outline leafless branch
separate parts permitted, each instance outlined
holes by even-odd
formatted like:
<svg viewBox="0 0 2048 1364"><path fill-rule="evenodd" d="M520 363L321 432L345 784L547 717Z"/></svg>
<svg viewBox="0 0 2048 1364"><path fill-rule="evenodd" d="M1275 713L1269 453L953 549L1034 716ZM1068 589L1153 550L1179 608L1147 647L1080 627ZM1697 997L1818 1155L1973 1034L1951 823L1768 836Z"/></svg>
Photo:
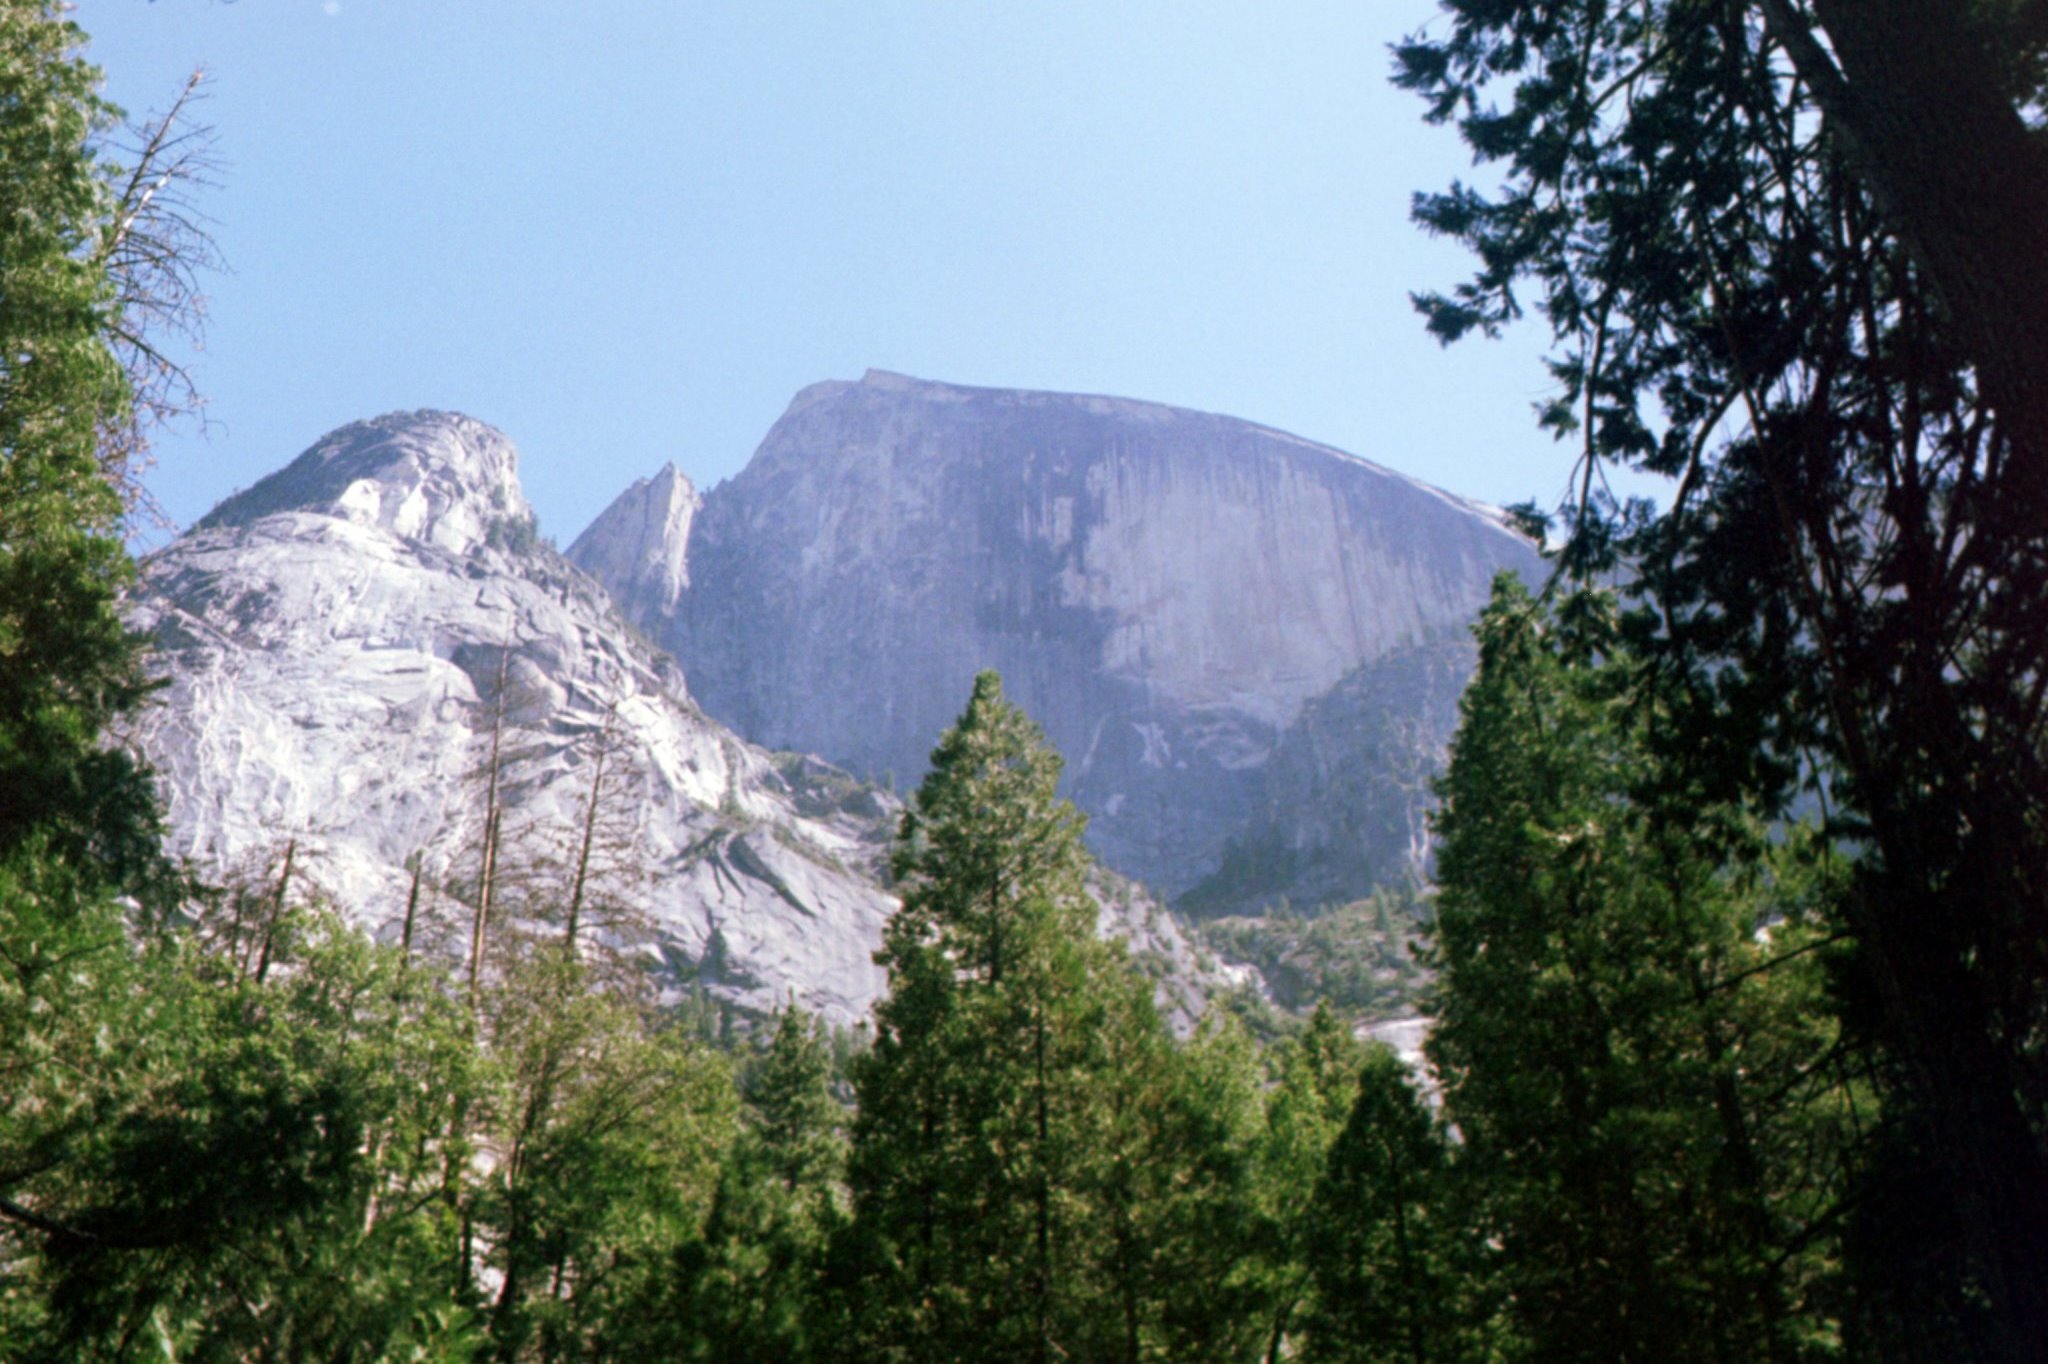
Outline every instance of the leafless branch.
<svg viewBox="0 0 2048 1364"><path fill-rule="evenodd" d="M109 170L112 205L96 256L114 284L108 340L133 390L126 414L101 433L101 469L120 491L131 518L162 528L170 523L141 482L149 465L152 433L173 421L203 417L203 403L182 353L203 350L206 299L200 286L205 274L225 268L206 217L196 205L196 192L213 187L218 169L211 127L193 119L195 106L204 96L205 72L195 70L165 113L126 127L101 151Z"/></svg>

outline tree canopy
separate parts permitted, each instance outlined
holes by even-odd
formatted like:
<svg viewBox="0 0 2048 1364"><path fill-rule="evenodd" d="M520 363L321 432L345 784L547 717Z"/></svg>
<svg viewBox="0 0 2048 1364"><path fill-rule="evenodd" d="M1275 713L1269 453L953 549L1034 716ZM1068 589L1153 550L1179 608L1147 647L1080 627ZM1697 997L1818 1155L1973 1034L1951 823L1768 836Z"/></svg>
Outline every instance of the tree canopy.
<svg viewBox="0 0 2048 1364"><path fill-rule="evenodd" d="M602 890L625 759L601 735L575 829L509 828L499 817L504 725L494 725L464 977L415 947L370 944L307 887L295 842L248 883L199 888L166 867L147 772L112 739L149 687L115 604L132 571L119 536L138 420L168 401L150 327L175 318L203 249L159 215L193 145L160 124L126 161L104 150L116 117L54 0L0 1L0 1358L1362 1360L2044 1359L2048 1343L2048 467L2042 127L2048 32L2037 6L1825 0L1450 0L1446 31L1399 47L1399 76L1501 173L1498 186L1421 197L1417 216L1478 253L1471 282L1418 300L1441 337L1500 328L1533 296L1557 343L1546 423L1585 460L1545 590L1497 584L1445 782L1433 943L1399 947L1385 895L1286 938L1271 955L1432 969L1432 1092L1330 1007L1265 1052L1223 1016L1174 1038L1118 945L1101 940L1079 814L1058 796L1059 758L985 672L901 822L873 1046L835 1073L832 1036L794 1010L718 1056L590 939L622 926ZM1668 505L1617 504L1600 476L1616 460L1674 479Z"/></svg>
<svg viewBox="0 0 2048 1364"><path fill-rule="evenodd" d="M1987 1349L2004 1358L2048 1358L2048 912L2048 506L2041 377L2048 350L2048 186L2040 124L2045 34L2034 6L1661 1L1612 5L1586 0L1450 1L1448 31L1399 45L1397 76L1500 174L1497 186L1419 196L1418 220L1471 246L1480 267L1467 283L1417 300L1444 339L1505 325L1533 299L1557 342L1545 425L1580 444L1584 480L1565 516L1561 571L1584 581L1615 573L1636 596L1629 634L1670 680L1672 778L1706 802L1735 801L1769 817L1801 786L1856 862L1828 911L1849 944L1836 1001L1851 1040L1883 1056L1896 1163L1882 1186L1939 1185L1948 1225L1916 1228L1957 1301L1989 1301ZM1618 506L1602 490L1602 466L1617 461L1671 477L1670 504ZM1872 1193L1863 1215L1880 1220L1888 1198ZM1894 1240L1872 1225L1865 1248Z"/></svg>
<svg viewBox="0 0 2048 1364"><path fill-rule="evenodd" d="M1774 845L1737 810L1668 798L1654 736L1670 720L1652 672L1620 640L1611 604L1595 595L1553 613L1505 578L1479 625L1483 653L1443 789L1438 917L1438 1028L1427 1046L1463 1142L1456 1162L1480 1224L1500 1240L1497 1268L1515 1333L1531 1358L1797 1360L1839 1327L1831 1260L1814 1241L1845 1200L1847 1088L1820 997L1823 932L1814 924L1814 851L1801 839Z"/></svg>

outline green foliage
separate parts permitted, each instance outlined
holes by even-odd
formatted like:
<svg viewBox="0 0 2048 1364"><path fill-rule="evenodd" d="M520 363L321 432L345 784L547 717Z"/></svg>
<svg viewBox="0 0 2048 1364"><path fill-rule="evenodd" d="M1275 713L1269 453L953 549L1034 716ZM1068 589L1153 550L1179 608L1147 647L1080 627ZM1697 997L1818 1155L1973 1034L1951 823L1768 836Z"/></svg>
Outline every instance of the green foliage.
<svg viewBox="0 0 2048 1364"><path fill-rule="evenodd" d="M1302 1012L1325 1002L1353 1016L1389 1017L1417 1008L1428 977L1412 951L1412 940L1427 927L1428 907L1411 885L1379 886L1367 897L1311 915L1297 913L1284 904L1265 916L1220 919L1201 926L1202 938L1225 959L1256 966L1278 1004Z"/></svg>
<svg viewBox="0 0 2048 1364"><path fill-rule="evenodd" d="M1439 336L1498 329L1534 299L1557 343L1546 426L1581 443L1586 466L1560 560L1573 577L1619 572L1644 601L1629 630L1668 679L1670 773L1703 803L1750 799L1772 812L1796 779L1823 795L1856 871L1835 883L1826 918L1847 944L1836 1001L1847 1044L1878 1061L1894 1131L1857 1207L1856 1270L1876 1284L1941 1283L1919 1299L1951 1324L1963 1353L2043 1360L2048 1353L2048 826L2037 816L2048 781L2048 392L2038 362L2048 345L2048 149L2039 132L2044 32L2030 6L1776 0L1759 3L1449 0L1447 25L1398 49L1399 77L1502 174L1496 192L1462 186L1418 200L1419 221L1472 247L1480 266L1467 285L1419 301ZM1676 478L1669 509L1615 508L1595 491L1609 459ZM1913 1185L1940 1189L1928 1202L1894 1196ZM1887 1232L1889 1208L1921 1210Z"/></svg>
<svg viewBox="0 0 2048 1364"><path fill-rule="evenodd" d="M1486 1301L1481 1246L1459 1207L1451 1177L1452 1142L1415 1089L1406 1066L1390 1051L1378 1047L1358 1067L1350 1111L1330 1148L1306 1232L1306 1260L1316 1291L1303 1328L1304 1358L1313 1361L1479 1361L1491 1358L1493 1305Z"/></svg>
<svg viewBox="0 0 2048 1364"><path fill-rule="evenodd" d="M791 1192L802 1190L828 1194L841 1175L844 1157L841 1138L845 1112L832 1094L833 1059L829 1034L822 1021L794 1007L781 1014L766 1054L745 1076L742 1093L752 1121L753 1142L768 1174Z"/></svg>
<svg viewBox="0 0 2048 1364"><path fill-rule="evenodd" d="M742 1085L745 1125L729 1151L701 1235L685 1244L676 1256L670 1290L646 1315L639 1343L666 1358L718 1361L795 1360L813 1357L812 1335L823 1315L816 1295L826 1244L843 1221L844 1111L831 1092L831 1052L822 1023L793 1008L782 1015L767 1049L745 1073Z"/></svg>
<svg viewBox="0 0 2048 1364"><path fill-rule="evenodd" d="M628 999L593 986L587 965L550 944L515 962L485 1009L494 1083L471 1118L479 1124L475 1140L491 1158L489 1171L461 1195L461 1206L484 1265L498 1272L498 1286L489 1310L491 1334L501 1354L510 1358L536 1347L549 1356L584 1354L618 1325L623 1305L643 1300L677 1246L694 1233L710 1206L725 1150L734 1136L735 1102L727 1063L677 1030L659 1028Z"/></svg>
<svg viewBox="0 0 2048 1364"><path fill-rule="evenodd" d="M1304 1032L1276 1050L1274 1084L1265 1104L1264 1129L1258 1152L1258 1185L1265 1238L1264 1257L1270 1272L1266 1357L1279 1356L1311 1292L1306 1248L1325 1214L1317 1205L1316 1191L1329 1159L1330 1150L1349 1113L1366 1052L1328 1004L1318 1004Z"/></svg>
<svg viewBox="0 0 2048 1364"><path fill-rule="evenodd" d="M1234 1357L1247 1319L1243 1231L1257 1112L1249 1050L1233 1031L1217 1030L1183 1053L1175 1048L1122 953L1097 939L1079 816L1054 794L1060 765L1021 712L1004 702L994 673L981 675L965 712L934 753L933 770L904 817L895 867L904 898L878 959L891 969L891 993L877 1008L875 1046L855 1064L858 1101L848 1173L854 1216L832 1248L831 1297L842 1320L835 1344L851 1358L1105 1359Z"/></svg>
<svg viewBox="0 0 2048 1364"><path fill-rule="evenodd" d="M487 526L485 542L488 546L516 556L530 556L542 542L538 529L538 519L531 512L523 515L493 517Z"/></svg>
<svg viewBox="0 0 2048 1364"><path fill-rule="evenodd" d="M1119 1030L1123 1055L1113 1055L1107 1121L1093 1151L1109 1165L1098 1242L1106 1252L1101 1279L1118 1297L1121 1330L1091 1357L1106 1359L1232 1360L1251 1357L1259 1344L1271 1285L1260 1242L1260 1149L1263 1111L1259 1059L1246 1032L1226 1019L1211 1017L1178 1046L1155 1026Z"/></svg>
<svg viewBox="0 0 2048 1364"><path fill-rule="evenodd" d="M41 1128L44 1155L60 1157L9 1191L25 1235L10 1248L18 1273L0 1304L1 1334L29 1357L118 1357L146 1334L192 1358L243 1357L271 1350L363 1359L463 1329L449 1314L433 1215L413 1212L400 1191L418 1180L418 1145L441 1133L447 1104L473 1082L454 1012L434 997L408 998L402 962L322 911L291 911L265 980L175 934L133 951L117 936L85 981L103 999L74 1007L93 1030L92 1051L57 1057L71 1064L53 1081L73 1110Z"/></svg>
<svg viewBox="0 0 2048 1364"><path fill-rule="evenodd" d="M1340 1018L1407 1005L1426 977L1406 946L1423 906L1387 891L1319 917L1215 925L1211 941L1264 966L1288 1004L1327 1003L1264 1061L1242 1029L1216 1018L1177 1044L1122 950L1099 941L1079 816L1056 796L1059 760L985 673L903 820L893 871L904 897L879 958L892 978L869 1049L791 1010L733 1080L733 1015L699 991L665 1020L575 950L602 791L595 772L571 890L537 864L518 903L540 925L564 890L563 943L506 931L471 988L363 939L283 872L192 900L162 868L146 775L106 739L148 690L112 604L127 574L114 469L136 390L119 357L132 291L109 237L115 194L90 142L111 116L53 3L0 1L0 1358L335 1359L1807 1360L2037 1354L2042 1227L2043 835L2041 504L2024 472L2026 407L1920 281L1924 242L1896 230L1813 125L1792 2L1761 24L1701 3L1453 5L1449 35L1402 48L1403 76L1510 172L1497 203L1463 190L1422 203L1424 221L1480 249L1481 278L1424 306L1443 336L1507 321L1530 278L1565 351L1547 424L1613 457L1686 478L1669 516L1579 499L1563 563L1580 578L1630 565L1645 611L1580 591L1543 606L1504 582L1481 628L1482 658L1447 781L1434 963L1439 1121L1392 1056L1360 1046ZM1796 778L1852 813L1819 835L1776 820ZM835 810L852 798L841 775L784 764L798 798ZM491 543L524 553L534 527L503 521ZM2014 63L2000 97L2037 87L2036 63ZM1486 103L1494 79L1521 81L1510 108Z"/></svg>
<svg viewBox="0 0 2048 1364"><path fill-rule="evenodd" d="M1252 1044L1222 1023L1176 1047L1123 953L1098 941L1079 816L1054 794L1059 763L986 675L908 815L894 869L906 900L883 951L895 985L869 1050L792 1012L735 1091L730 1067L694 1034L730 1039L732 1016L700 993L665 1027L614 973L596 975L573 939L597 818L570 859L540 860L498 889L535 926L567 895L562 942L488 926L471 981L370 943L295 881L293 851L251 883L199 894L164 872L147 776L105 736L148 690L113 603L128 574L113 483L134 391L113 344L137 345L108 215L116 201L88 140L111 117L53 4L0 3L0 791L0 1344L0 1357L372 1360L888 1357L1245 1358L1265 1339L1274 1274L1261 1246L1264 1111ZM862 1101L849 1152L834 1084L851 1072ZM844 803L841 778L805 772L807 798ZM492 544L530 550L531 523L501 522Z"/></svg>
<svg viewBox="0 0 2048 1364"><path fill-rule="evenodd" d="M127 420L132 389L109 341L119 316L116 284L100 254L114 203L91 140L111 123L115 112L98 98L99 73L76 55L83 38L51 2L10 0L0 7L0 794L0 852L37 840L44 856L68 859L116 888L135 891L158 875L156 814L147 777L130 757L100 742L108 725L139 702L148 689L134 647L114 610L115 596L133 572L118 535L122 500L101 469L102 435Z"/></svg>
<svg viewBox="0 0 2048 1364"><path fill-rule="evenodd" d="M1106 978L1093 936L1094 907L1085 894L1080 815L1054 795L1059 765L1022 712L1004 702L996 675L984 672L959 723L940 741L931 771L905 815L893 868L904 898L877 959L891 971L891 993L876 1009L876 1045L855 1071L859 1106L849 1173L856 1214L850 1234L866 1281L861 1333L878 1352L948 1356L979 1347L991 1357L1024 1357L1078 1330L1071 1201L1065 1197L1085 1105L1082 1084L1100 1064L1092 1046Z"/></svg>
<svg viewBox="0 0 2048 1364"><path fill-rule="evenodd" d="M1478 1224L1502 1246L1497 1265L1514 1335L1529 1358L1796 1359L1823 1357L1838 1328L1836 1288L1823 1234L1843 1198L1849 1098L1824 1005L1804 842L1771 847L1739 810L1673 798L1653 736L1669 720L1656 675L1642 668L1618 636L1610 602L1583 596L1549 612L1504 578L1479 626L1482 658L1444 785L1437 940L1441 971L1430 1057L1443 1081L1446 1112L1464 1138L1457 1162L1476 1199Z"/></svg>
<svg viewBox="0 0 2048 1364"><path fill-rule="evenodd" d="M8 1189L10 1274L0 1292L0 1358L122 1357L146 1336L189 1358L463 1359L486 1347L504 1357L607 1357L633 1336L632 1309L659 1297L677 1249L699 1234L734 1135L735 1100L727 1064L613 994L590 987L584 969L550 947L518 960L485 1002L482 1031L449 978L372 944L329 911L271 903L276 920L240 937L215 924L159 937L132 951L117 920L96 954L70 958L76 1029L47 1039L53 1054L0 1120L11 1168L28 1171ZM257 953L202 950L202 938L228 949L258 936L266 945L260 972Z"/></svg>

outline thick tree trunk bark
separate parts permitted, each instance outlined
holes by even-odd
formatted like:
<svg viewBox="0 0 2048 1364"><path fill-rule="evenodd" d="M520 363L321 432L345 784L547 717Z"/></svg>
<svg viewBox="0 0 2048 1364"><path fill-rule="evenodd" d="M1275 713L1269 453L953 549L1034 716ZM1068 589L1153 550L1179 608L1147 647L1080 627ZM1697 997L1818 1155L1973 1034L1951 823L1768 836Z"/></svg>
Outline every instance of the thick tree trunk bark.
<svg viewBox="0 0 2048 1364"><path fill-rule="evenodd" d="M2024 535L2048 521L2048 138L2027 128L2000 66L2014 60L2019 37L1975 16L2016 10L1909 0L1761 0L1769 32L1790 55L1854 172L1938 298L2009 447L2009 463L1992 474L2006 525ZM1993 1301L2001 1358L2048 1364L2048 1147L2020 1101L2022 1049L1971 964L2015 912L2003 899L2026 892L1977 874L1971 862L2038 862L2038 835L2017 831L1999 847L1997 811L1934 812L1975 830L1959 858L1955 846L1928 846L1927 806L1906 798L1922 772L1911 749L1967 742L1969 723L1938 708L1891 719L1897 762L1864 756L1850 763L1866 793L1894 793L1872 816L1885 867L1855 922L1892 1046L1917 1097L1934 1118L1960 1177L1959 1213ZM1843 683L1885 696L1889 679L1849 677ZM1947 659L1939 639L1922 643L1922 656ZM1969 765L1951 752L1951 772Z"/></svg>
<svg viewBox="0 0 2048 1364"><path fill-rule="evenodd" d="M1812 13L1832 52L1824 51L1789 0L1763 0L1769 27L1791 54L1868 191L1935 289L2015 451L2015 478L2036 508L2048 507L2048 140L2028 130L1997 68L2010 57L2011 36L1970 20L1971 7L1914 0L1813 0Z"/></svg>
<svg viewBox="0 0 2048 1364"><path fill-rule="evenodd" d="M2021 1364L2048 1364L2048 1162L2020 1104L2013 1057L1995 1041L2001 1029L1986 1014L1982 983L1972 978L1949 928L1954 915L1968 912L1969 885L1946 895L1889 869L1880 884L1891 893L1861 914L1865 959L1909 1084L1931 1115L1943 1144L1943 1162L1956 1171L1957 1220L1983 1273L1992 1308L1995 1357ZM1911 841L1893 835L1887 860L1912 866Z"/></svg>

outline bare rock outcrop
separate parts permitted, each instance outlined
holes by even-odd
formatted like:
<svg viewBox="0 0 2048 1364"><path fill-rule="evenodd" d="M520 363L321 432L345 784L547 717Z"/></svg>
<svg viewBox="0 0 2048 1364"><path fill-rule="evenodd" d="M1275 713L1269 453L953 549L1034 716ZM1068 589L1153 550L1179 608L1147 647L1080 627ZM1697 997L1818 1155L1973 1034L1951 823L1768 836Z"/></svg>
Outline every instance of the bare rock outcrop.
<svg viewBox="0 0 2048 1364"><path fill-rule="evenodd" d="M617 880L655 931L645 946L731 1004L762 1011L795 999L844 1023L863 1014L884 983L870 957L894 903L880 883L894 802L822 764L794 762L740 741L689 703L679 668L624 626L601 587L536 538L509 441L490 427L458 414L412 412L343 427L145 562L130 619L153 635L167 694L148 714L139 739L163 778L175 850L214 870L296 839L302 871L373 931L394 932L418 858L429 886L460 895L475 877L501 658L507 697L502 789L520 842L507 857L540 867L582 822L599 737L609 734L614 767L604 797L619 833ZM568 892L567 878L537 871L520 888L527 908Z"/></svg>
<svg viewBox="0 0 2048 1364"><path fill-rule="evenodd" d="M128 616L154 639L156 668L168 685L135 736L162 778L174 851L215 874L296 844L296 869L372 932L395 935L417 867L451 923L468 922L456 903L476 886L493 732L498 731L508 881L500 908L537 925L569 896L569 864L594 786L602 793L605 894L642 927L630 944L650 957L673 989L694 988L754 1014L795 1002L846 1025L862 1019L887 982L872 958L895 904L885 866L901 803L827 762L746 743L691 702L680 667L624 621L602 585L543 542L517 480L517 451L499 431L459 413L392 414L339 429L144 562ZM1174 919L1134 891L1104 891L1104 925L1153 963L1163 1001L1184 1026L1225 975L1202 965ZM613 512L620 545L682 544L695 503L686 481L675 475L642 484ZM607 562L645 605L686 586L680 560L634 553Z"/></svg>
<svg viewBox="0 0 2048 1364"><path fill-rule="evenodd" d="M1277 791L1264 770L1283 751L1291 771L1327 771L1353 759L1331 710L1350 703L1340 686L1387 657L1462 634L1499 569L1535 570L1535 550L1494 511L1341 451L1237 419L1117 398L970 388L871 372L862 381L820 383L800 392L741 474L709 491L687 519L646 513L655 484L637 485L571 545L570 557L607 582L640 627L682 661L703 708L757 743L817 753L873 780L911 786L979 668L994 667L1067 758L1066 792L1090 815L1090 842L1109 865L1175 895L1215 877L1231 845L1271 838L1307 849L1330 842L1318 832L1268 827ZM651 589L643 564L676 565ZM1247 884L1240 907L1277 888ZM1424 731L1397 714L1388 732ZM1286 742L1307 715L1313 728Z"/></svg>

